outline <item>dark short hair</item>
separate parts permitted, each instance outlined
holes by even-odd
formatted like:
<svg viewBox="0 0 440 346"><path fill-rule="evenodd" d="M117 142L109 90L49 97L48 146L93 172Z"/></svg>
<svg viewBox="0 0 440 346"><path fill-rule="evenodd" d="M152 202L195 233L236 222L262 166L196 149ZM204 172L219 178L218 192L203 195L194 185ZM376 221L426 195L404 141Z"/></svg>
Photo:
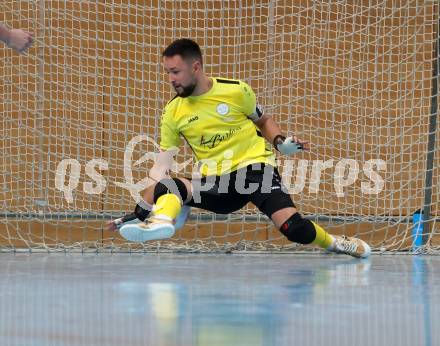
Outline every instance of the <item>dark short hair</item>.
<svg viewBox="0 0 440 346"><path fill-rule="evenodd" d="M200 47L196 42L190 39L182 38L184 39L178 39L172 42L162 53L162 57L172 57L176 55L181 55L182 59L186 59L191 58L200 60L200 63L203 65L202 55Z"/></svg>

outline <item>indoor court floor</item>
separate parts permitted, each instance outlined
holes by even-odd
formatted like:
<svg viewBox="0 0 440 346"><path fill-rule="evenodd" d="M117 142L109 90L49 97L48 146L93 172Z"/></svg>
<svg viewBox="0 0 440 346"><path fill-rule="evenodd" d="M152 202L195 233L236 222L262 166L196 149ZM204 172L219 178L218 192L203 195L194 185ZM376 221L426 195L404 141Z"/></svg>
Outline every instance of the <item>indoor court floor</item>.
<svg viewBox="0 0 440 346"><path fill-rule="evenodd" d="M440 345L440 256L374 255L369 260L358 260L342 255L308 254L110 254L73 254L1 253L0 258L0 345L153 345L210 345L287 345Z"/></svg>

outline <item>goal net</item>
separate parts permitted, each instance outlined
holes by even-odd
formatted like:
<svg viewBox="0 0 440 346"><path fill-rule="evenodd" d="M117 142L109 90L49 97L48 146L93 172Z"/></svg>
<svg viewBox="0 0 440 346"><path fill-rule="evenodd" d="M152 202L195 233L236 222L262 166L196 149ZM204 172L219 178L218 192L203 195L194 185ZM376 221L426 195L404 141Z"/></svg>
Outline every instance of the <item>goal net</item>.
<svg viewBox="0 0 440 346"><path fill-rule="evenodd" d="M161 51L175 38L190 37L200 44L204 53L205 71L208 75L243 80L251 85L266 113L272 115L286 133L296 134L312 143L312 151L291 157L277 157L283 179L301 213L324 226L330 233L361 237L376 250L401 251L411 250L423 240L421 251L434 252L440 248L439 211L439 135L437 96L433 73L438 57L438 7L435 1L400 0L336 1L331 2L230 0L182 1L160 0L139 2L130 0L96 1L6 1L1 2L0 21L13 28L22 28L35 33L36 41L26 54L20 55L4 46L0 52L0 143L2 150L0 160L0 249L106 251L184 250L191 251L268 250L299 249L284 238L252 204L230 215L217 215L194 209L189 223L170 240L139 245L126 243L117 233L106 231L105 223L134 209L133 191L137 191L152 163L151 154L157 151L161 110L173 93L160 64ZM182 147L178 156L179 174L190 175L194 165L189 147ZM417 223L417 210L424 211L422 223Z"/></svg>

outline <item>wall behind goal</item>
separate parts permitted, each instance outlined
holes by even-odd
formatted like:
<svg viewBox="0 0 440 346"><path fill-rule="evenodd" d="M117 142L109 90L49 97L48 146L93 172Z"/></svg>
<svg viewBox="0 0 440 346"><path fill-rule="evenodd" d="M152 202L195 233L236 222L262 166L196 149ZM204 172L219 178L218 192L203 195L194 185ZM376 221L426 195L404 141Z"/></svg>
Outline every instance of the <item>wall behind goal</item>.
<svg viewBox="0 0 440 346"><path fill-rule="evenodd" d="M0 20L10 26L36 32L36 43L27 54L21 56L7 49L0 50L1 148L0 199L4 218L0 219L0 244L25 246L89 242L96 244L112 237L103 231L102 213L117 215L133 209L134 202L127 189L116 183L126 183L124 172L124 152L130 140L140 134L147 134L157 141L161 109L173 94L160 64L160 53L174 38L189 37L198 41L204 51L205 69L209 75L245 80L253 87L263 108L279 122L284 131L297 134L312 142L312 152L298 155L293 163L280 156L280 165L297 204L305 214L330 219L328 225L343 233L358 234L380 246L403 248L409 245L412 225L407 222L414 211L423 207L434 51L437 32L438 10L433 2L407 1L316 2L306 1L224 1L208 0L183 3L178 1L110 1L105 2L75 1L2 1ZM364 186L374 186L367 175L366 163L380 159L386 167L378 172L384 184L380 191L368 195ZM232 225L221 231L227 240L260 227L255 223L248 227L242 224L245 216L256 212L249 206L237 215L240 226L234 231ZM56 188L56 172L61 160L71 159L63 186L69 186L69 178L79 169L78 183L71 179L71 194ZM439 156L436 152L431 206L433 217L439 214ZM101 160L102 185L97 184L86 174L86 166ZM150 142L136 146L132 162L155 149ZM133 167L133 182L143 179L152 162ZM340 190L336 186L340 167L345 183L356 173L354 181ZM280 238L265 225L257 239ZM438 222L433 224L431 246L438 245ZM217 239L218 227L210 222L207 238ZM186 146L179 156L180 163L192 157ZM186 238L197 237L198 226L193 226ZM327 167L317 177L317 167L324 162ZM440 135L437 125L437 149ZM183 173L192 172L189 165Z"/></svg>

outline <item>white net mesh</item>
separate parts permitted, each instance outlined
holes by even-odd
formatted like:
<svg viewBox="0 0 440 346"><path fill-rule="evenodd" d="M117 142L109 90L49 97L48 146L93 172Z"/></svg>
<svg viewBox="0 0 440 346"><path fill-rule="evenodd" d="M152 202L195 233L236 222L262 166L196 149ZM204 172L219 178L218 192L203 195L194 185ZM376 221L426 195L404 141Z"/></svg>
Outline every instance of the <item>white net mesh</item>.
<svg viewBox="0 0 440 346"><path fill-rule="evenodd" d="M203 250L222 249L278 249L291 246L251 205L225 218L196 210L187 226L170 241L151 243L141 246L125 243L118 234L105 231L105 220L133 210L134 202L128 190L117 183L128 183L124 174L124 153L131 139L142 133L157 141L159 120L163 105L173 96L160 65L160 53L174 38L189 37L199 42L204 53L205 69L208 75L245 80L254 88L260 104L280 123L286 133L295 133L312 142L312 151L290 159L280 158L279 163L285 182L301 212L325 226L330 233L361 236L376 249L407 250L413 245L413 213L419 209L430 211L429 222L424 224L426 251L435 251L440 246L439 223L439 125L432 122L433 86L432 72L436 59L438 8L434 1L379 1L335 2L241 1L124 1L2 1L0 21L10 26L36 32L36 42L26 55L19 55L6 47L0 51L0 105L1 119L0 200L2 204L0 223L0 247L7 250L16 248L37 249L175 249ZM155 149L153 143L144 141L135 147L132 162ZM151 161L133 167L133 183L143 180ZM428 157L428 143L436 138L434 161ZM178 157L182 163L192 155L186 146ZM56 180L57 169L62 172L63 179ZM432 172L432 179L426 179L427 170ZM182 173L190 174L192 165Z"/></svg>

